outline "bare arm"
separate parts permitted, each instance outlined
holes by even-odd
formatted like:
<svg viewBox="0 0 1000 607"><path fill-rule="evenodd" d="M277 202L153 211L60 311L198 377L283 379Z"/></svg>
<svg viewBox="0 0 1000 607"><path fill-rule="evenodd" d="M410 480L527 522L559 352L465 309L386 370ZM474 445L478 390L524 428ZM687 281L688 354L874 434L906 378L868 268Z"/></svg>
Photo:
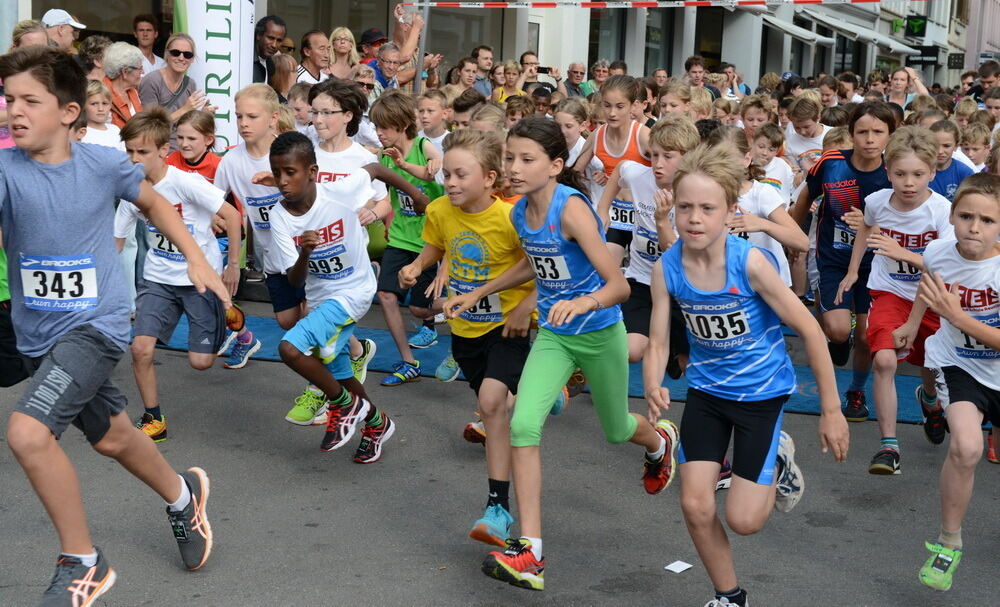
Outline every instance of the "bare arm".
<svg viewBox="0 0 1000 607"><path fill-rule="evenodd" d="M650 290L652 299L652 309L650 319L648 343L643 355L643 370L644 390L649 410L649 418L653 424L659 417L659 411L669 409L670 398L668 390L662 386L663 379L669 356L670 313L671 299L666 289L662 269L662 257L654 264L651 274Z"/></svg>
<svg viewBox="0 0 1000 607"><path fill-rule="evenodd" d="M620 169L623 163L619 163L614 170L608 180L597 207L597 213L603 223L606 230L610 224L609 216L612 203L621 190L620 173Z"/></svg>

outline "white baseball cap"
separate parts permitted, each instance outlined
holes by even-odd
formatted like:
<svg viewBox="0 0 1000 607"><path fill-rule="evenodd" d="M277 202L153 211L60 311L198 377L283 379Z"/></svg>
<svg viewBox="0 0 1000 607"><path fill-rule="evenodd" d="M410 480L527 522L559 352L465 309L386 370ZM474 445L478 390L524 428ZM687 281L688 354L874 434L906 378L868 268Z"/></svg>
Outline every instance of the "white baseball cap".
<svg viewBox="0 0 1000 607"><path fill-rule="evenodd" d="M86 29L85 25L76 21L68 12L62 9L51 9L46 12L42 18L42 24L46 27L53 27L61 25L69 25L77 29Z"/></svg>

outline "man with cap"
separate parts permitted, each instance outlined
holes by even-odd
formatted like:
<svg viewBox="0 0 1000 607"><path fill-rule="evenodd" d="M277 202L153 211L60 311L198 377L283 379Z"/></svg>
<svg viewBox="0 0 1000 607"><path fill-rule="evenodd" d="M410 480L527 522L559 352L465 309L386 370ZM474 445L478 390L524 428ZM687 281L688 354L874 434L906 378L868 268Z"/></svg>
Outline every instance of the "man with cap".
<svg viewBox="0 0 1000 607"><path fill-rule="evenodd" d="M378 48L387 42L388 38L382 30L376 28L372 28L363 32L360 37L361 63L372 65L377 59Z"/></svg>
<svg viewBox="0 0 1000 607"><path fill-rule="evenodd" d="M286 23L279 17L275 15L268 15L258 21L255 27L255 59L253 65L253 83L267 83L270 76L274 71L274 66L272 58L277 52L287 33Z"/></svg>
<svg viewBox="0 0 1000 607"><path fill-rule="evenodd" d="M61 9L50 9L43 15L42 22L46 28L50 41L54 41L59 49L72 54L76 53L73 43L79 37L79 30L86 29L85 25L78 22L66 11Z"/></svg>

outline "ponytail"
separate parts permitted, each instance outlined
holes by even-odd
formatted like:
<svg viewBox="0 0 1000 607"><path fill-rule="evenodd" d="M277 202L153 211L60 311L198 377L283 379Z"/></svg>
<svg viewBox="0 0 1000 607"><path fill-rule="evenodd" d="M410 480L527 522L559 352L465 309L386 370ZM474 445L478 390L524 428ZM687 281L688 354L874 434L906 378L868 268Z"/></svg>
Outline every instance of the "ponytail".
<svg viewBox="0 0 1000 607"><path fill-rule="evenodd" d="M578 190L589 199L590 197L589 187L586 180L580 172L574 170L572 166L565 166L556 178L557 182L568 187Z"/></svg>

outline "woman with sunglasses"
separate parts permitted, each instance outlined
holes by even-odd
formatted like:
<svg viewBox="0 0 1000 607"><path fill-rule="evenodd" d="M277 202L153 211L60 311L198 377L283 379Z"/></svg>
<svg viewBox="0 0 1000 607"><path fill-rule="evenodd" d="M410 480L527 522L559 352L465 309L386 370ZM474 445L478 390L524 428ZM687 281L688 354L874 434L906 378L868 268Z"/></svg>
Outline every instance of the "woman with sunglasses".
<svg viewBox="0 0 1000 607"><path fill-rule="evenodd" d="M383 88L375 81L375 72L370 66L363 63L358 63L351 69L348 79L354 81L368 98L368 108L382 94ZM377 135L374 124L370 121L367 111L362 114L357 134L352 137L353 141L372 151L379 151L382 147Z"/></svg>
<svg viewBox="0 0 1000 607"><path fill-rule="evenodd" d="M331 59L328 71L332 76L343 79L348 79L352 68L359 63L360 59L353 34L349 28L339 26L330 33Z"/></svg>
<svg viewBox="0 0 1000 607"><path fill-rule="evenodd" d="M215 108L207 105L208 100L203 91L196 89L194 80L186 74L195 58L195 43L189 35L182 33L172 35L167 41L165 54L166 66L146 75L139 85L139 95L143 106L159 105L165 107L173 123L190 110L205 110L213 113ZM171 139L171 150L175 148Z"/></svg>

